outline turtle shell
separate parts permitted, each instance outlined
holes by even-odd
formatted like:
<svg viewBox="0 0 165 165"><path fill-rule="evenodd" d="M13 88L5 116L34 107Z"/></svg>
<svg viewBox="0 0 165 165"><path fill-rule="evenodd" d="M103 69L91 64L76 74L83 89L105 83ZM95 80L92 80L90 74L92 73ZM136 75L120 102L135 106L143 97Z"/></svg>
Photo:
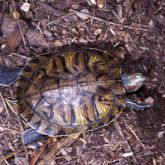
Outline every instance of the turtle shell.
<svg viewBox="0 0 165 165"><path fill-rule="evenodd" d="M31 60L24 68L21 73L17 82L18 110L22 117L28 124L31 127L40 133L50 136L63 136L78 132L85 127L89 130L94 129L100 126L107 124L119 115L126 105L125 95L125 90L121 82L121 68L117 58L114 54L99 50L91 49L87 50L71 51L56 52L39 56Z"/></svg>

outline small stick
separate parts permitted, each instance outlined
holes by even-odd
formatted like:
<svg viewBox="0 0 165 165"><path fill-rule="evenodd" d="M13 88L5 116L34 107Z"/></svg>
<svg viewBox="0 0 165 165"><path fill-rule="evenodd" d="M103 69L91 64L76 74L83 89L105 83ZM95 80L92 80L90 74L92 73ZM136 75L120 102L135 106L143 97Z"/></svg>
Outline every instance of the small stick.
<svg viewBox="0 0 165 165"><path fill-rule="evenodd" d="M155 30L148 27L144 27L130 26L125 25L116 23L109 21L103 19L89 14L83 12L73 9L69 10L72 12L84 14L85 16L89 16L88 17L93 19L99 21L110 24L111 25L112 25L125 28L133 30L138 30L143 31L152 32Z"/></svg>
<svg viewBox="0 0 165 165"><path fill-rule="evenodd" d="M0 158L0 162L5 161L10 158L25 150L26 149L22 148L18 150L17 150L6 156L1 155L4 157Z"/></svg>
<svg viewBox="0 0 165 165"><path fill-rule="evenodd" d="M23 58L27 60L30 60L31 58L25 56L17 53L12 53L8 56L17 56Z"/></svg>
<svg viewBox="0 0 165 165"><path fill-rule="evenodd" d="M0 97L4 106L5 109L8 116L9 118L10 114L6 105L5 101L1 92L0 93Z"/></svg>
<svg viewBox="0 0 165 165"><path fill-rule="evenodd" d="M59 20L65 18L66 17L74 14L74 12L72 12L67 14L66 14L60 17L55 20L48 23L47 22L47 26L58 22Z"/></svg>
<svg viewBox="0 0 165 165"><path fill-rule="evenodd" d="M0 21L0 36L2 33L2 27L1 29L3 20L6 4L6 0L4 0L3 3L1 10Z"/></svg>
<svg viewBox="0 0 165 165"><path fill-rule="evenodd" d="M2 154L1 152L2 158L0 158L0 162L5 161L10 158L14 156L23 151L26 151L27 154L27 151L28 145L26 146L22 146L24 147L19 149L15 151L14 151L8 155L6 156L2 155ZM44 151L45 148L49 142L50 142L51 138L48 138L48 139L45 144L44 144L40 150L40 152L36 155L38 156L35 156L30 164L33 165L34 165Z"/></svg>
<svg viewBox="0 0 165 165"><path fill-rule="evenodd" d="M10 100L5 99L7 105L13 113L17 115L16 111L14 109L9 101Z"/></svg>
<svg viewBox="0 0 165 165"><path fill-rule="evenodd" d="M48 138L44 145L42 146L37 154L37 155L34 156L29 164L31 165L35 165L38 160L43 153L44 153L46 146L50 143L51 139L52 138Z"/></svg>
<svg viewBox="0 0 165 165"><path fill-rule="evenodd" d="M8 165L10 165L7 160L6 160L1 152L0 153L0 154L4 160L2 161L6 161L4 162Z"/></svg>
<svg viewBox="0 0 165 165"><path fill-rule="evenodd" d="M20 134L22 133L18 131L13 129L0 126L0 128L4 129L5 130L11 131L16 133Z"/></svg>
<svg viewBox="0 0 165 165"><path fill-rule="evenodd" d="M126 128L128 128L135 137L140 143L144 149L148 149L146 147L141 141L137 135L127 123L125 120L126 119L123 119L126 126Z"/></svg>
<svg viewBox="0 0 165 165"><path fill-rule="evenodd" d="M118 122L116 121L115 120L114 125L116 127L116 131L117 130L119 135L125 143L124 143L126 146L123 145L123 148L125 152L129 152L128 151L133 153L131 148L123 133L121 128ZM134 156L133 154L132 157L134 164L137 164L137 161L135 157Z"/></svg>
<svg viewBox="0 0 165 165"><path fill-rule="evenodd" d="M20 31L22 39L24 46L26 46L26 42L24 37L23 32L21 27L19 18L18 17L17 21ZM15 1L14 0L12 1L13 3L13 7L16 12Z"/></svg>
<svg viewBox="0 0 165 165"><path fill-rule="evenodd" d="M59 154L61 150L62 149L69 146L76 141L78 137L83 133L81 132L83 132L88 128L86 128L82 129L79 133L72 134L65 138L63 138L58 141L54 144L53 145L51 148L52 148L51 150L45 157L46 160L50 160L53 156L55 156Z"/></svg>

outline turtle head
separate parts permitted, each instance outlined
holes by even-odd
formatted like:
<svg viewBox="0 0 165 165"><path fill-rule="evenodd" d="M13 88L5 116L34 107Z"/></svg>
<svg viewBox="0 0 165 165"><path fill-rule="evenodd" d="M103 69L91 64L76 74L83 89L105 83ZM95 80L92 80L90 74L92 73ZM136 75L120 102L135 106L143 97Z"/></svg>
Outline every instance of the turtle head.
<svg viewBox="0 0 165 165"><path fill-rule="evenodd" d="M125 72L123 75L122 73L121 79L122 77L122 82L127 92L132 92L138 90L143 84L145 80L145 77L140 73L136 73L128 76Z"/></svg>

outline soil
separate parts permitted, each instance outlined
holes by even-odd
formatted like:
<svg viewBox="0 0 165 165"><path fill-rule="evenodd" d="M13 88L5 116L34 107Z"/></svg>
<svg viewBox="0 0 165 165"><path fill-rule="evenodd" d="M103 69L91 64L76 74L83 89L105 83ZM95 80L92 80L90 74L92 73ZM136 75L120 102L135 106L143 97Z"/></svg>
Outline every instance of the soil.
<svg viewBox="0 0 165 165"><path fill-rule="evenodd" d="M24 121L22 121L15 107L17 100L15 93L16 89L14 84L8 87L1 86L0 91L0 164L17 165L25 164L29 165L33 164L70 165L78 164L83 165L135 165L161 165L165 164L165 2L161 0L107 0L104 7L100 9L97 5L93 5L91 0L71 0L55 1L49 0L36 1L30 0L26 3L22 1L9 1L5 0L0 2L0 64L9 68L23 66L32 58L40 54L56 50L63 46L69 48L73 45L85 45L88 47L92 44L103 49L111 45L118 43L123 43L129 52L125 59L123 66L123 71L128 73L141 72L146 76L147 80L142 88L127 96L139 102L144 102L149 103L153 106L142 111L136 112L128 108L114 121L110 125L91 132L83 133L73 141L66 145L61 147L58 152L54 152L53 147L58 142L63 145L63 138L56 139L48 138L47 143L36 150L28 148L22 144L21 139L22 132L28 127ZM46 156L51 153L51 158Z"/></svg>

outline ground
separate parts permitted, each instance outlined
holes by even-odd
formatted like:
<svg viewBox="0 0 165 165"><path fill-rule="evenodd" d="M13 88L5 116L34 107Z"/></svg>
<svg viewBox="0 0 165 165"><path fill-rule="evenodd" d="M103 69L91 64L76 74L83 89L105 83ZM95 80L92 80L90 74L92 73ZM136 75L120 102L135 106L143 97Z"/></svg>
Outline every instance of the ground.
<svg viewBox="0 0 165 165"><path fill-rule="evenodd" d="M97 6L90 4L91 0L77 0L49 1L45 0L41 1L34 1L32 0L28 3L4 0L0 2L0 64L9 67L22 66L32 58L44 52L50 52L64 45L68 47L74 44L80 45L84 44L88 46L90 42L100 46L109 43L114 44L118 42L124 43L129 53L123 65L123 71L130 74L136 71L144 74L147 78L143 88L128 96L138 102L146 102L151 104L152 106L140 112L136 112L127 108L119 117L108 126L91 132L83 133L74 140L68 140L65 145L64 139L56 139L57 141L48 138L44 146L37 150L29 149L22 145L21 138L21 134L27 127L26 123L22 121L15 107L17 100L15 93L15 85L0 88L0 164L14 164L18 165L23 164L56 164L63 165L78 164L85 165L83 164L114 165L136 164L143 165L163 165L165 161L165 62L165 2L161 0L107 0L105 6L101 9ZM57 152L53 151L59 148L63 148Z"/></svg>

